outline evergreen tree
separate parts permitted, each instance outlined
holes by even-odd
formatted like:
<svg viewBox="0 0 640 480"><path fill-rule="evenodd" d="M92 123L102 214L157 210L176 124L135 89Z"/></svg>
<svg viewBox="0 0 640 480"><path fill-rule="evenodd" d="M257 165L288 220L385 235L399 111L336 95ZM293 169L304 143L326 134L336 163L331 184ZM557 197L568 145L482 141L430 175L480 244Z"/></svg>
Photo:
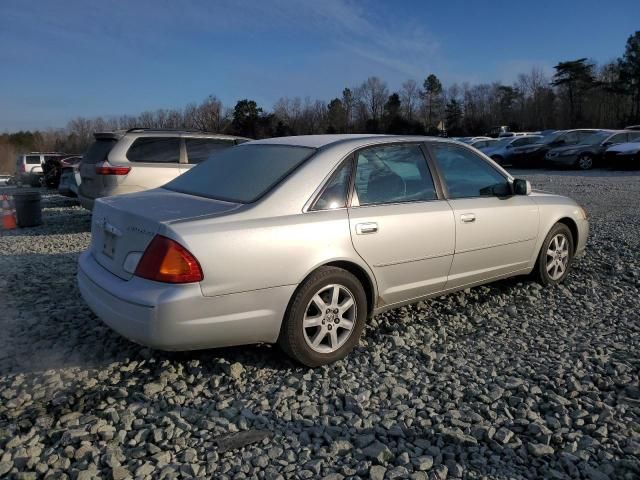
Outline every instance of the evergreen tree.
<svg viewBox="0 0 640 480"><path fill-rule="evenodd" d="M552 85L564 89L567 97L569 110L569 125L574 128L581 119L581 108L585 93L591 89L594 85L594 65L588 62L586 58L581 58L576 60L561 62L554 66L556 72L553 78Z"/></svg>

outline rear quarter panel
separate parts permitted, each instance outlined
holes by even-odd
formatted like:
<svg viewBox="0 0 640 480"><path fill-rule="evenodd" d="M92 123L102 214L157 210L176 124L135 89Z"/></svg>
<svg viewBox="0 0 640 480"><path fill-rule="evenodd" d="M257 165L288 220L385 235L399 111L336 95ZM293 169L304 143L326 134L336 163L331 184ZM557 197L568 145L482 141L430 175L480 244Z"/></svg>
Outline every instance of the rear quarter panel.
<svg viewBox="0 0 640 480"><path fill-rule="evenodd" d="M297 285L317 267L330 262L347 260L357 264L367 272L373 281L373 276L366 265L354 251L350 236L347 209L338 210L301 213L268 218L223 220L204 220L170 225L167 233L187 247L200 262L204 275L201 286L204 296L213 296L287 285Z"/></svg>

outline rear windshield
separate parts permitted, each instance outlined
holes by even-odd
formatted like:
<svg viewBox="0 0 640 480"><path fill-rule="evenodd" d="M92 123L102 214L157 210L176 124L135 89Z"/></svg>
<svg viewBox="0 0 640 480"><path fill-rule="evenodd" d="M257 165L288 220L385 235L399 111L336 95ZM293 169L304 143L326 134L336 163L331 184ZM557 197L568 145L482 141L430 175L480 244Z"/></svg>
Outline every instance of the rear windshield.
<svg viewBox="0 0 640 480"><path fill-rule="evenodd" d="M187 194L239 203L252 203L265 194L314 153L314 149L304 147L277 145L256 144L231 147L217 153L167 184L163 188Z"/></svg>
<svg viewBox="0 0 640 480"><path fill-rule="evenodd" d="M34 155L36 156L26 156L26 164L33 164L37 165L41 164L41 157L38 155Z"/></svg>
<svg viewBox="0 0 640 480"><path fill-rule="evenodd" d="M118 140L114 138L100 138L95 141L91 146L83 157L83 161L88 164L95 164L106 160L108 154Z"/></svg>

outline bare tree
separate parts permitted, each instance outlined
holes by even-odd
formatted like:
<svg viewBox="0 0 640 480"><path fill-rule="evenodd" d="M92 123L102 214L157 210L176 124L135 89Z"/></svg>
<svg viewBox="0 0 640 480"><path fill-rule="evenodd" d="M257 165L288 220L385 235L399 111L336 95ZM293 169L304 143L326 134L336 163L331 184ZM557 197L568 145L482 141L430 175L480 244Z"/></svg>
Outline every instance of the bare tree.
<svg viewBox="0 0 640 480"><path fill-rule="evenodd" d="M380 120L382 116L385 102L386 102L388 95L388 88L385 82L374 76L375 77L370 77L361 85L360 89L361 99L365 104L368 109L370 117L375 120Z"/></svg>
<svg viewBox="0 0 640 480"><path fill-rule="evenodd" d="M403 107L405 117L409 121L413 121L413 114L420 95L420 90L418 85L416 81L412 79L406 81L402 84L402 88L400 93L401 103Z"/></svg>

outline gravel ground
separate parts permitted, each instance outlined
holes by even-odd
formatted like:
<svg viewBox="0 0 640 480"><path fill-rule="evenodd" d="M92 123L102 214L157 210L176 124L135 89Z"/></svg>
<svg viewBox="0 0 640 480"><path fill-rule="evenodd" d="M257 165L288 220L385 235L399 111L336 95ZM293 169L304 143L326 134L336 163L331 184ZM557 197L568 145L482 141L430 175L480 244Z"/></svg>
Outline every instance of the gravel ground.
<svg viewBox="0 0 640 480"><path fill-rule="evenodd" d="M573 196L590 211L592 230L586 256L577 264L564 286L545 289L525 278L507 280L388 312L372 319L358 348L345 361L313 370L294 365L274 347L261 346L172 354L152 351L128 342L106 328L84 305L75 286L76 259L89 242L90 215L68 199L54 195L44 198L44 226L1 234L0 245L0 477L105 478L356 478L640 478L640 291L640 173L519 172L515 173L531 180L536 187Z"/></svg>

